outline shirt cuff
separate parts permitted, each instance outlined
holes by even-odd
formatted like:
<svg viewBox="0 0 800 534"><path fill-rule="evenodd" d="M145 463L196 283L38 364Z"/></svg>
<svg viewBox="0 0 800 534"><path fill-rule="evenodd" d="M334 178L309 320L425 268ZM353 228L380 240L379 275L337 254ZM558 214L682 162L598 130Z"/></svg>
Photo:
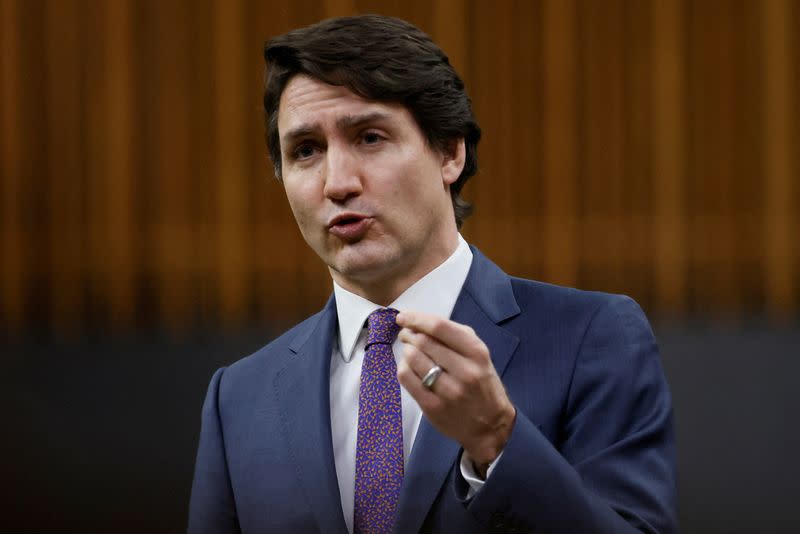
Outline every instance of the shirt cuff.
<svg viewBox="0 0 800 534"><path fill-rule="evenodd" d="M460 466L461 475L468 484L467 500L471 499L482 487L485 482L485 480L480 478L476 471L472 460L465 451L462 451ZM502 451L493 462L491 462L487 470L486 479L490 477L495 466L502 456Z"/></svg>

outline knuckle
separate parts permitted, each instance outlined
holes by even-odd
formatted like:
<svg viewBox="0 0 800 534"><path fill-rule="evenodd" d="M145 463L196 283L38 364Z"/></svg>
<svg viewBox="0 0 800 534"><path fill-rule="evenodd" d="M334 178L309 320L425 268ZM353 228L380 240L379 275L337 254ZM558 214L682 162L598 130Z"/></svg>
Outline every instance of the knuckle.
<svg viewBox="0 0 800 534"><path fill-rule="evenodd" d="M414 362L415 362L418 357L419 351L412 345L406 344L403 350L404 354L403 362L407 362L409 365Z"/></svg>
<svg viewBox="0 0 800 534"><path fill-rule="evenodd" d="M490 360L490 353L488 347L482 341L478 340L477 341L474 346L474 351L477 356L484 360Z"/></svg>
<svg viewBox="0 0 800 534"><path fill-rule="evenodd" d="M465 349L471 353L477 356L484 357L489 355L489 350L487 346L479 336L472 331L470 335L465 337Z"/></svg>
<svg viewBox="0 0 800 534"><path fill-rule="evenodd" d="M416 334L415 341L415 345L423 352L429 352L432 346L432 339L427 335L423 333L418 333L420 334Z"/></svg>
<svg viewBox="0 0 800 534"><path fill-rule="evenodd" d="M463 400L466 396L467 390L465 386L460 383L456 383L452 388L451 395L454 400L458 401Z"/></svg>
<svg viewBox="0 0 800 534"><path fill-rule="evenodd" d="M465 385L470 388L474 388L480 381L479 373L472 369L470 369L464 372L463 381Z"/></svg>
<svg viewBox="0 0 800 534"><path fill-rule="evenodd" d="M398 366L397 375L398 373L398 380L402 382L410 380L412 378L413 372L407 363L403 362Z"/></svg>
<svg viewBox="0 0 800 534"><path fill-rule="evenodd" d="M446 323L445 320L437 316L432 322L431 331L435 337L440 337L443 333L446 327Z"/></svg>
<svg viewBox="0 0 800 534"><path fill-rule="evenodd" d="M486 374L484 370L477 366L473 365L466 368L463 375L463 382L468 388L473 389L479 385L484 378Z"/></svg>

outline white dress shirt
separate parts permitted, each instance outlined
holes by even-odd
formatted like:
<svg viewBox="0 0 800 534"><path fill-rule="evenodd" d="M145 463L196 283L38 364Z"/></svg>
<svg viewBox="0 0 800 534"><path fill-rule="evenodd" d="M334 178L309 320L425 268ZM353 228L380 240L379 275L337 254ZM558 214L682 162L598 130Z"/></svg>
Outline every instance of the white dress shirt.
<svg viewBox="0 0 800 534"><path fill-rule="evenodd" d="M382 307L346 290L334 282L339 331L332 353L330 377L330 403L333 450L343 512L349 533L353 531L354 494L360 375L365 352L366 334L366 320L370 313ZM464 239L459 235L458 246L452 255L440 265L410 287L388 306L401 311L412 310L421 311L446 318L450 317L471 265L472 253ZM420 407L411 395L401 386L404 460L407 464L422 415ZM482 486L483 482L475 473L470 460L462 454L461 471L470 488L470 496ZM403 352L403 343L397 338L392 346L396 361L400 362Z"/></svg>

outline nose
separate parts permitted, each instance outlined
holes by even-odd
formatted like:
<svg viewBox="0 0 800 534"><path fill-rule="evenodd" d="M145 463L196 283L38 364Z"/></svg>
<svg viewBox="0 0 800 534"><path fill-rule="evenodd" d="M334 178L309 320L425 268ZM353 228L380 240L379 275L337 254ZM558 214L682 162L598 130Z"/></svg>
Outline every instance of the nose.
<svg viewBox="0 0 800 534"><path fill-rule="evenodd" d="M334 201L341 202L353 197L360 195L362 191L362 185L359 165L356 157L345 150L330 146L327 152L327 165L324 190L324 195Z"/></svg>

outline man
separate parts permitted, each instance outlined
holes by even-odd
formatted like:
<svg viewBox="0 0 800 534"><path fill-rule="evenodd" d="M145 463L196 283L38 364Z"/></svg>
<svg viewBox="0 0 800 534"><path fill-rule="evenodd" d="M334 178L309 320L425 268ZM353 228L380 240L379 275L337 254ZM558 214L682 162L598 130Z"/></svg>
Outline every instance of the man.
<svg viewBox="0 0 800 534"><path fill-rule="evenodd" d="M264 98L270 154L304 239L329 267L335 290L326 307L256 353L213 375L206 400L190 508L189 532L473 532L496 531L622 532L629 531L668 532L676 529L674 451L670 398L650 328L639 307L628 298L568 289L509 277L461 238L457 230L470 209L458 194L477 169L476 148L480 133L462 83L439 48L418 29L398 19L368 16L329 20L273 39L265 49L268 73Z"/></svg>

